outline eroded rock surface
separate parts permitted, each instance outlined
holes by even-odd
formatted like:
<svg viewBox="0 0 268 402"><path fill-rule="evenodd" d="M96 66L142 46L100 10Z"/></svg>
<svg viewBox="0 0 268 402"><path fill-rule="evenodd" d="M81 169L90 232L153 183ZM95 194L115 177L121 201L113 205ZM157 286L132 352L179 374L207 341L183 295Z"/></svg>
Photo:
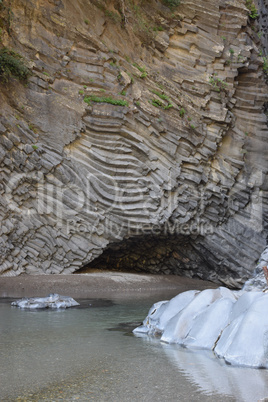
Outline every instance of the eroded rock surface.
<svg viewBox="0 0 268 402"><path fill-rule="evenodd" d="M260 257L257 265L254 272L253 276L245 282L244 287L243 285L243 290L249 291L256 290L264 290L266 289L268 285L263 271L263 267L267 267L268 265L268 246L263 252Z"/></svg>
<svg viewBox="0 0 268 402"><path fill-rule="evenodd" d="M19 307L22 309L28 309L33 310L40 309L44 309L48 308L53 309L63 309L76 306L79 306L79 303L75 301L72 297L64 296L57 294L51 294L46 297L39 297L25 298L15 301L10 304L13 306Z"/></svg>
<svg viewBox="0 0 268 402"><path fill-rule="evenodd" d="M1 184L0 273L4 275L72 273L94 261L105 267L119 269L180 274L221 282L229 286L240 287L251 274L259 255L266 245L267 227L267 118L264 111L267 100L267 89L260 52L261 44L258 23L250 20L243 0L183 1L173 15L167 7L153 1L141 11L158 28L145 31L134 28L139 22L130 2L127 2L124 24L120 24L115 18L121 18L115 1L101 9L97 1L29 1L11 0L13 17L9 29L3 32L2 43L15 48L26 57L33 72L27 87L15 81L0 84L1 109L0 120L0 148ZM106 101L85 103L84 98L92 96L120 100L122 105L115 105ZM262 3L262 22L265 18L266 4Z"/></svg>
<svg viewBox="0 0 268 402"><path fill-rule="evenodd" d="M178 344L188 348L197 348L213 350L217 356L223 358L229 364L261 368L268 368L268 321L266 311L268 298L268 294L260 291L256 292L235 292L225 288L221 287L217 289L208 289L201 292L193 290L182 293L169 301L159 302L153 305L144 321L142 326L136 328L133 332L138 335L158 336L162 342Z"/></svg>

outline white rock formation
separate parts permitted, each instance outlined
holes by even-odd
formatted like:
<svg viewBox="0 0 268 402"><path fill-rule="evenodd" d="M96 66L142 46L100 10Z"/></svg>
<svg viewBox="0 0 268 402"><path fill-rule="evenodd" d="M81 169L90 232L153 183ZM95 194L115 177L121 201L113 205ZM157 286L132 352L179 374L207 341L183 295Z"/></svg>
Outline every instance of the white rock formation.
<svg viewBox="0 0 268 402"><path fill-rule="evenodd" d="M40 309L49 308L54 309L65 308L63 309L70 307L77 306L80 304L73 299L73 298L56 294L50 294L49 296L45 297L24 298L17 301L12 302L11 305L19 307L23 309Z"/></svg>
<svg viewBox="0 0 268 402"><path fill-rule="evenodd" d="M221 287L217 289L209 289L202 291L188 291L180 294L169 301L158 302L152 306L142 325L134 330L134 334L146 334L150 336L160 336L162 342L179 344L185 347L193 348L212 349L217 356L223 358L227 363L258 368L268 368L268 317L267 312L268 294L260 291L247 292L243 291L238 292Z"/></svg>

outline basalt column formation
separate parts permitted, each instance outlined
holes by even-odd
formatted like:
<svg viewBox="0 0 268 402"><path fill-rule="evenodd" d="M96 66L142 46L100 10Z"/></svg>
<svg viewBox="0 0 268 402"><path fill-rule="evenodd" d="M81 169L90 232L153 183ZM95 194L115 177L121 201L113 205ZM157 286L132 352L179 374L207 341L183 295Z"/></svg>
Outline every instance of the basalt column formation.
<svg viewBox="0 0 268 402"><path fill-rule="evenodd" d="M5 11L11 17L3 23L1 44L22 54L32 73L26 84L13 79L0 82L0 169L1 181L0 275L73 273L87 266L100 268L134 270L141 272L177 274L198 277L222 283L231 287L240 287L252 273L256 262L267 243L267 173L268 163L266 57L267 33L264 28L267 17L267 3L260 1L260 18L252 18L244 0L184 0L172 10L163 2L151 0L147 2L135 1L38 0L34 1L10 0Z"/></svg>

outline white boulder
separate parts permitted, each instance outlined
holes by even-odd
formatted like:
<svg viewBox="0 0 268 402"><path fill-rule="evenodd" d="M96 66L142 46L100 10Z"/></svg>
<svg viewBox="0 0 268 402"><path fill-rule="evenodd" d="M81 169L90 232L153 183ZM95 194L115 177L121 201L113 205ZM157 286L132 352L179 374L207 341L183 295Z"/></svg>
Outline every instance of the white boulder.
<svg viewBox="0 0 268 402"><path fill-rule="evenodd" d="M191 348L211 349L220 357L230 364L262 368L268 368L268 316L267 312L268 302L268 294L260 291L254 292L235 292L223 287L216 289L208 289L201 292L195 291L188 291L180 294L169 301L159 302L153 305L144 321L142 326L135 329L133 334L159 335L161 341L167 343L174 343Z"/></svg>
<svg viewBox="0 0 268 402"><path fill-rule="evenodd" d="M257 292L252 292L256 295L252 299L252 303L243 311L239 314L236 314L235 318L231 320L230 324L225 328L215 348L215 352L219 357L223 357L227 363L262 368L268 368L268 316L267 312L268 302L268 294Z"/></svg>
<svg viewBox="0 0 268 402"><path fill-rule="evenodd" d="M40 309L49 308L53 309L66 308L70 307L77 306L80 304L77 302L72 298L67 296L63 296L56 294L51 294L46 297L44 297L24 298L13 302L10 305L19 307L23 309Z"/></svg>

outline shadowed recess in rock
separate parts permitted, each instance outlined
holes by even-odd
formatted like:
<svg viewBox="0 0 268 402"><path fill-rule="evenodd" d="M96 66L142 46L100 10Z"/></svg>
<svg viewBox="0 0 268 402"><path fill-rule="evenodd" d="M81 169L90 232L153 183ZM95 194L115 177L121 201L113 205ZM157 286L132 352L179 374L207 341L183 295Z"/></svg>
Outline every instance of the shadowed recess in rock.
<svg viewBox="0 0 268 402"><path fill-rule="evenodd" d="M111 244L99 257L76 272L78 274L90 272L93 270L111 270L127 272L135 272L157 274L171 274L196 278L200 278L204 280L217 280L219 276L222 282L227 284L231 287L236 287L230 276L228 268L223 265L217 264L214 256L211 256L209 250L204 249L196 250L195 239L190 236L165 236L149 235L135 237L116 243ZM233 278L239 280L237 273L233 272Z"/></svg>

